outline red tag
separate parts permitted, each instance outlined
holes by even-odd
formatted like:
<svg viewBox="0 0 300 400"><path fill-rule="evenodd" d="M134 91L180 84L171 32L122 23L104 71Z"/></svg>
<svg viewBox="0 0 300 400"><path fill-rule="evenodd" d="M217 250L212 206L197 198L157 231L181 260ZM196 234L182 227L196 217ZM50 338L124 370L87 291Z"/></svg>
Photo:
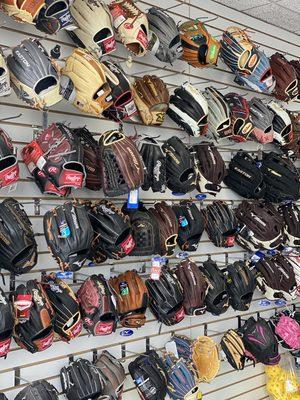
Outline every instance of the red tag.
<svg viewBox="0 0 300 400"><path fill-rule="evenodd" d="M105 52L104 54L107 54L112 52L116 50L116 41L114 37L114 36L107 38L102 41Z"/></svg>
<svg viewBox="0 0 300 400"><path fill-rule="evenodd" d="M0 357L2 357L6 356L9 351L10 348L11 338L7 338L7 339L0 341Z"/></svg>
<svg viewBox="0 0 300 400"><path fill-rule="evenodd" d="M159 280L161 273L161 258L159 257L154 257L153 259L152 257L152 262L151 273L150 278L154 280Z"/></svg>
<svg viewBox="0 0 300 400"><path fill-rule="evenodd" d="M81 333L82 329L82 321L80 320L72 327L71 327L69 331L70 333L71 338L75 338L76 337Z"/></svg>
<svg viewBox="0 0 300 400"><path fill-rule="evenodd" d="M137 36L137 40L141 43L144 48L147 48L148 46L148 39L146 35L143 30L139 30L139 32Z"/></svg>
<svg viewBox="0 0 300 400"><path fill-rule="evenodd" d="M227 236L226 242L226 246L229 247L233 247L235 243L235 236L229 236L228 238Z"/></svg>
<svg viewBox="0 0 300 400"><path fill-rule="evenodd" d="M121 243L121 247L125 254L127 255L133 250L135 246L135 242L132 235L130 235Z"/></svg>
<svg viewBox="0 0 300 400"><path fill-rule="evenodd" d="M14 306L16 310L16 315L17 319L21 322L25 322L29 320L31 307L32 307L32 296L29 294L25 295L19 294L14 302Z"/></svg>
<svg viewBox="0 0 300 400"><path fill-rule="evenodd" d="M5 187L10 185L15 182L19 180L19 168L18 164L16 164L0 172L0 187Z"/></svg>
<svg viewBox="0 0 300 400"><path fill-rule="evenodd" d="M114 325L114 321L110 321L112 322L103 323L105 322L100 322L95 325L94 331L94 335L96 336L100 335L99 336L111 334L113 331Z"/></svg>
<svg viewBox="0 0 300 400"><path fill-rule="evenodd" d="M175 315L175 319L176 323L178 323L183 320L185 315L184 308L182 307Z"/></svg>
<svg viewBox="0 0 300 400"><path fill-rule="evenodd" d="M55 332L51 331L48 336L44 337L46 338L39 339L35 341L34 342L38 349L38 351L43 351L50 347L52 345L54 337L54 333Z"/></svg>

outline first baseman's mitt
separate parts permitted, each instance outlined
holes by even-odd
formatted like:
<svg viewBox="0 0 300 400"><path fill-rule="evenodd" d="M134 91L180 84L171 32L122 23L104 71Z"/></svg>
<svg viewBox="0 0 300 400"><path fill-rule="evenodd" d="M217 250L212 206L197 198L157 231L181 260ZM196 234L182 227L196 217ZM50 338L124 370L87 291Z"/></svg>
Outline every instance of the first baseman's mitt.
<svg viewBox="0 0 300 400"><path fill-rule="evenodd" d="M15 322L13 312L12 305L2 288L0 288L0 357L6 357L9 351Z"/></svg>

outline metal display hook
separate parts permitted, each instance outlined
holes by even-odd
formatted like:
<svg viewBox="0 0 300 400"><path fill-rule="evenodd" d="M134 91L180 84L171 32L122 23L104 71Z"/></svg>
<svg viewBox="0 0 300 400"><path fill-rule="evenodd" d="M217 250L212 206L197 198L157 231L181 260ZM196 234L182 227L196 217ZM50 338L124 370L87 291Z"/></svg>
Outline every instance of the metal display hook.
<svg viewBox="0 0 300 400"><path fill-rule="evenodd" d="M22 116L23 115L21 112L20 114L13 116L2 118L1 117L0 122L8 121L9 120L16 119Z"/></svg>

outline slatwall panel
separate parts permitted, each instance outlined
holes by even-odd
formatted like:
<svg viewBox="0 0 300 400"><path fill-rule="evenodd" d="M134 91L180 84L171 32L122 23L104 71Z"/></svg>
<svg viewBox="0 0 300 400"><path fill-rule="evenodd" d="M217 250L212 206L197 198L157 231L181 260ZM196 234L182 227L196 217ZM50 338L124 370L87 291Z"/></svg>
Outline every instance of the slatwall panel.
<svg viewBox="0 0 300 400"><path fill-rule="evenodd" d="M118 327L116 333L106 337L89 337L84 330L79 337L68 344L57 340L50 349L33 355L14 344L6 360L0 359L0 389L11 399L30 381L42 378L46 378L60 390L59 374L60 368L68 363L70 356L92 359L93 355L106 348L123 361L127 372L127 365L137 354L146 350L146 342L158 349L162 348L173 332L187 335L193 338L204 333L205 326L209 334L218 342L226 329L238 327L238 316L245 318L260 312L261 316L268 317L274 313L274 306L260 308L259 303L263 296L256 291L250 310L243 313L237 313L231 309L224 315L218 317L207 314L200 317L186 317L181 323L172 327L160 326L148 311L146 325L127 338L120 336L121 326ZM250 28L254 32L251 37L269 56L276 51L285 51L289 59L300 57L300 43L299 36L267 24L211 0L165 0L164 5L177 22L190 18L202 18L209 21L207 25L212 34L218 37L229 24ZM128 68L125 62L128 56L126 51L120 44L117 51L111 55L111 59L121 62L125 72L132 78L149 72L163 78L171 91L178 85L188 80L200 89L212 84L224 94L231 91L241 93L249 99L255 95L268 100L270 96L256 93L250 90L244 90L234 83L233 75L220 60L217 68L201 70L192 68L182 61L176 61L173 66L165 65L149 54L142 58L135 58L132 67ZM33 223L39 250L39 261L33 271L19 278L20 281L35 278L40 279L42 272L58 271L58 266L48 252L43 233L42 222L42 215L54 205L60 204L63 200L41 195L37 187L30 181L25 165L20 160L21 180L13 190L5 188L0 193L0 199L13 195L23 203ZM236 373L226 361L222 360L220 372L212 384L201 384L205 400L215 400L221 398L225 400L260 400L268 398L265 389L264 371L261 365L254 367L250 362L244 370ZM19 149L32 139L33 131L41 127L43 120L42 112L31 109L18 100L14 94L9 97L0 99L0 120L12 116L19 117L8 121L3 121L0 125L12 136L15 146ZM4 15L0 13L0 47L9 48L29 36L39 37L48 51L58 43L62 46L62 57L71 54L73 45L65 33L50 37L43 35L30 26L17 24ZM85 125L97 136L105 130L117 128L117 124L80 113L64 101L51 108L47 114L48 122L67 121L73 127ZM87 265L69 283L76 290L86 275L100 272L109 277L119 272L134 268L141 270L146 277L149 272L151 258L128 257L121 261L110 261L92 267ZM174 135L180 136L186 143L192 144L198 141L178 129L167 117L162 127L145 127L137 120L124 125L125 132L130 135L136 133L158 136L162 141ZM193 258L197 261L204 261L209 254L222 265L248 256L239 246L229 249L215 248L204 233L198 249ZM235 151L241 147L255 154L261 146L255 143L236 144L226 141L216 143L224 159L228 163ZM150 191L141 193L141 197L148 206L156 200L161 199L177 202L183 198L173 197L169 191L164 194L154 194ZM222 190L215 198L227 201L233 208L242 200L224 185ZM138 396L130 376L126 379L124 400L136 400ZM87 199L103 197L103 193L84 190L73 192L76 197ZM161 6L161 0L138 1L139 6L144 10L153 5ZM40 215L35 214L34 199L40 200ZM9 291L9 274L5 272L5 289ZM208 196L199 206L203 207L214 199ZM298 110L299 104L288 105L291 110ZM114 200L120 204L124 201L125 195ZM274 145L267 145L266 150L274 150ZM171 258L170 263L176 263L176 258ZM186 197L194 197L195 193L190 193Z"/></svg>

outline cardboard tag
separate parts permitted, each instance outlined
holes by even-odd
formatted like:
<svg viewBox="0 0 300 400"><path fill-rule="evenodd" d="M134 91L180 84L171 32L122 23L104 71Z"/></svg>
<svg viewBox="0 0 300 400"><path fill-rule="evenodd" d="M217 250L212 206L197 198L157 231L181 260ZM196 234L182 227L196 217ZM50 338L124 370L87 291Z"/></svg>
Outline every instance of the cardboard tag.
<svg viewBox="0 0 300 400"><path fill-rule="evenodd" d="M151 272L150 278L154 280L159 280L161 273L162 266L161 263L161 258L159 257L155 257L151 259L153 260L152 261Z"/></svg>

